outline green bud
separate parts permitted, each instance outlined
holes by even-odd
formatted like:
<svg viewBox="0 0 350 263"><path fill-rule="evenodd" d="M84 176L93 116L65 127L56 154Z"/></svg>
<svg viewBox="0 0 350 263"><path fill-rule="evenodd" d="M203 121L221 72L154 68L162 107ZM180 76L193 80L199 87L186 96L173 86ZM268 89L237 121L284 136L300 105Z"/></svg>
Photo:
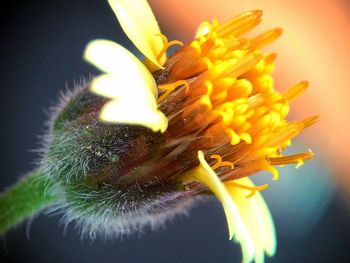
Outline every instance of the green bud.
<svg viewBox="0 0 350 263"><path fill-rule="evenodd" d="M65 222L76 222L83 232L93 236L98 233L108 236L130 233L147 225L155 227L177 213L185 213L189 205L193 203L193 198L190 191L183 192L183 186L175 180L177 174L181 173L192 165L184 156L179 155L174 159L174 150L176 145L169 146L165 133L155 133L143 126L104 123L99 120L99 113L106 100L89 92L87 83L62 98L60 106L56 108L46 141L41 165L45 175L63 191L66 200L58 207L64 214Z"/></svg>

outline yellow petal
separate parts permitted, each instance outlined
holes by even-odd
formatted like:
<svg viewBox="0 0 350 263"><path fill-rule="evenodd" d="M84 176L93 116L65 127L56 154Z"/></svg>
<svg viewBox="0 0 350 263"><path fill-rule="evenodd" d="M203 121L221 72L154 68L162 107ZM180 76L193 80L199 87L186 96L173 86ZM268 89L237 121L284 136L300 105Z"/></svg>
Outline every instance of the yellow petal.
<svg viewBox="0 0 350 263"><path fill-rule="evenodd" d="M115 123L141 125L151 129L152 131L157 132L164 132L167 128L168 121L165 115L160 111L156 109L152 109L139 103L133 103L132 101L120 99L116 99L106 103L102 109L100 117L103 121Z"/></svg>
<svg viewBox="0 0 350 263"><path fill-rule="evenodd" d="M229 237L230 239L234 238L236 241L241 243L242 249L249 256L253 255L253 244L247 229L240 214L238 209L224 185L206 161L204 157L204 153L202 151L198 151L198 157L201 165L183 176L182 181L190 181L192 180L201 182L209 188L219 200L222 204L224 209L228 225L229 231Z"/></svg>
<svg viewBox="0 0 350 263"><path fill-rule="evenodd" d="M159 68L163 68L157 58L164 46L162 39L159 35L161 33L157 22L151 9L146 0L109 0L109 3L115 14L123 30L136 47L141 51L144 56ZM164 63L166 59L162 58L162 62Z"/></svg>
<svg viewBox="0 0 350 263"><path fill-rule="evenodd" d="M137 96L143 96L139 94L153 94L153 98L157 98L157 86L153 77L149 71L133 54L123 47L116 43L108 40L94 40L88 44L84 53L84 58L104 72L112 73L115 80L109 81L108 88L107 88L102 85L95 86L92 90L98 94L102 94L107 97L113 97L114 92L119 92L114 90L111 86L115 85L115 89L129 90L133 92L137 92ZM110 88L111 94L109 95L105 92ZM107 79L102 79L104 83Z"/></svg>
<svg viewBox="0 0 350 263"><path fill-rule="evenodd" d="M268 208L263 198L259 192L257 192L251 197L247 198L248 191L233 185L226 181L225 186L229 192L237 207L245 225L253 242L254 248L254 254L249 256L249 253L242 252L245 255L242 262L250 262L254 259L255 263L260 263L264 262L264 254L265 252L270 256L274 255L276 248L276 238L274 224ZM234 180L233 182L251 187L255 186L248 177Z"/></svg>

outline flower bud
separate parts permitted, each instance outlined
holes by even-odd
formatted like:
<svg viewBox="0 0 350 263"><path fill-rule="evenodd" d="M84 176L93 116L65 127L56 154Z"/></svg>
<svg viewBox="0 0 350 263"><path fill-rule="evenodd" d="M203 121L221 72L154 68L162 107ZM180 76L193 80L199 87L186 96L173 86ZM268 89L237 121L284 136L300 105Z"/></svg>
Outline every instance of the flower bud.
<svg viewBox="0 0 350 263"><path fill-rule="evenodd" d="M156 225L172 214L187 211L182 208L191 202L187 197L191 194L180 191L182 185L172 180L170 175L174 175L187 166L179 161L163 159L165 136L162 132L156 133L142 126L133 125L104 123L99 120L99 113L102 106L106 103L106 99L91 93L88 89L89 84L85 84L75 92L70 93L63 99L52 123L50 139L43 161L47 176L53 179L63 190L66 196L65 215L67 221L77 220L82 227L84 232L94 233L99 232L109 235L113 234L128 233L149 223Z"/></svg>

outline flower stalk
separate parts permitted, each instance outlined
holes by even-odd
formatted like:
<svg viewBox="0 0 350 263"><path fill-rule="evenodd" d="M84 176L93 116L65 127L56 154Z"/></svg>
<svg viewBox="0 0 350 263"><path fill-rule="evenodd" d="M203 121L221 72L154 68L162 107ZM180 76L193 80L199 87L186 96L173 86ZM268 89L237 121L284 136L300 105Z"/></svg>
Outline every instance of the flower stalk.
<svg viewBox="0 0 350 263"><path fill-rule="evenodd" d="M41 170L35 170L0 195L0 236L6 232L11 228L17 225L26 219L38 213L44 209L58 202L60 198L59 195L52 191L53 183L49 178L45 177Z"/></svg>

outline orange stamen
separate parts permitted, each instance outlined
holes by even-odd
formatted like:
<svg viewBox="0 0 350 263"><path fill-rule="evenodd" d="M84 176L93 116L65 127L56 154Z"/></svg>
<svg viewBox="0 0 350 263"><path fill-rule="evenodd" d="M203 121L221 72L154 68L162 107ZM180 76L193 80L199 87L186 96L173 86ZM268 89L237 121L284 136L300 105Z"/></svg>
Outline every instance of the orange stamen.
<svg viewBox="0 0 350 263"><path fill-rule="evenodd" d="M251 197L255 195L257 191L261 191L267 189L269 185L268 184L264 184L260 186L255 186L253 187L240 184L237 183L233 181L228 181L230 182L225 182L225 184L236 187L247 190L251 191L246 197L246 198L250 198Z"/></svg>
<svg viewBox="0 0 350 263"><path fill-rule="evenodd" d="M288 90L284 95L284 96L287 100L291 101L298 97L302 92L306 90L309 84L309 82L307 81L303 81Z"/></svg>
<svg viewBox="0 0 350 263"><path fill-rule="evenodd" d="M318 116L314 116L310 117L306 119L305 119L299 123L302 123L303 127L303 129L307 128L311 126L317 122L319 121L320 117Z"/></svg>
<svg viewBox="0 0 350 263"><path fill-rule="evenodd" d="M231 168L232 169L234 169L234 166L232 162L226 161L222 161L222 157L219 155L211 155L210 158L218 160L217 161L217 163L210 167L214 170L220 167L224 167L227 166Z"/></svg>
<svg viewBox="0 0 350 263"><path fill-rule="evenodd" d="M252 23L253 24L257 24L261 21L262 11L260 10L254 10L256 11L252 11L244 13L236 17L224 24L218 27L217 30L218 36L221 37L227 35L236 35L237 31L241 31L242 28L251 28Z"/></svg>
<svg viewBox="0 0 350 263"><path fill-rule="evenodd" d="M295 163L297 164L297 167L300 167L302 164L304 160L308 160L312 158L315 155L310 151L306 152L287 156L269 157L268 159L271 165L281 165Z"/></svg>
<svg viewBox="0 0 350 263"><path fill-rule="evenodd" d="M161 34L157 34L157 36L161 37L163 41L164 46L163 48L157 56L157 60L159 61L166 52L171 46L176 45L184 46L183 42L182 42L178 40L173 40L169 42L167 37L165 35Z"/></svg>
<svg viewBox="0 0 350 263"><path fill-rule="evenodd" d="M159 85L159 89L165 91L159 98L158 96L157 103L160 103L165 100L164 99L168 97L168 95L178 87L183 86L185 86L186 90L190 89L189 88L189 84L184 80L178 80L178 81L168 84L163 85Z"/></svg>

